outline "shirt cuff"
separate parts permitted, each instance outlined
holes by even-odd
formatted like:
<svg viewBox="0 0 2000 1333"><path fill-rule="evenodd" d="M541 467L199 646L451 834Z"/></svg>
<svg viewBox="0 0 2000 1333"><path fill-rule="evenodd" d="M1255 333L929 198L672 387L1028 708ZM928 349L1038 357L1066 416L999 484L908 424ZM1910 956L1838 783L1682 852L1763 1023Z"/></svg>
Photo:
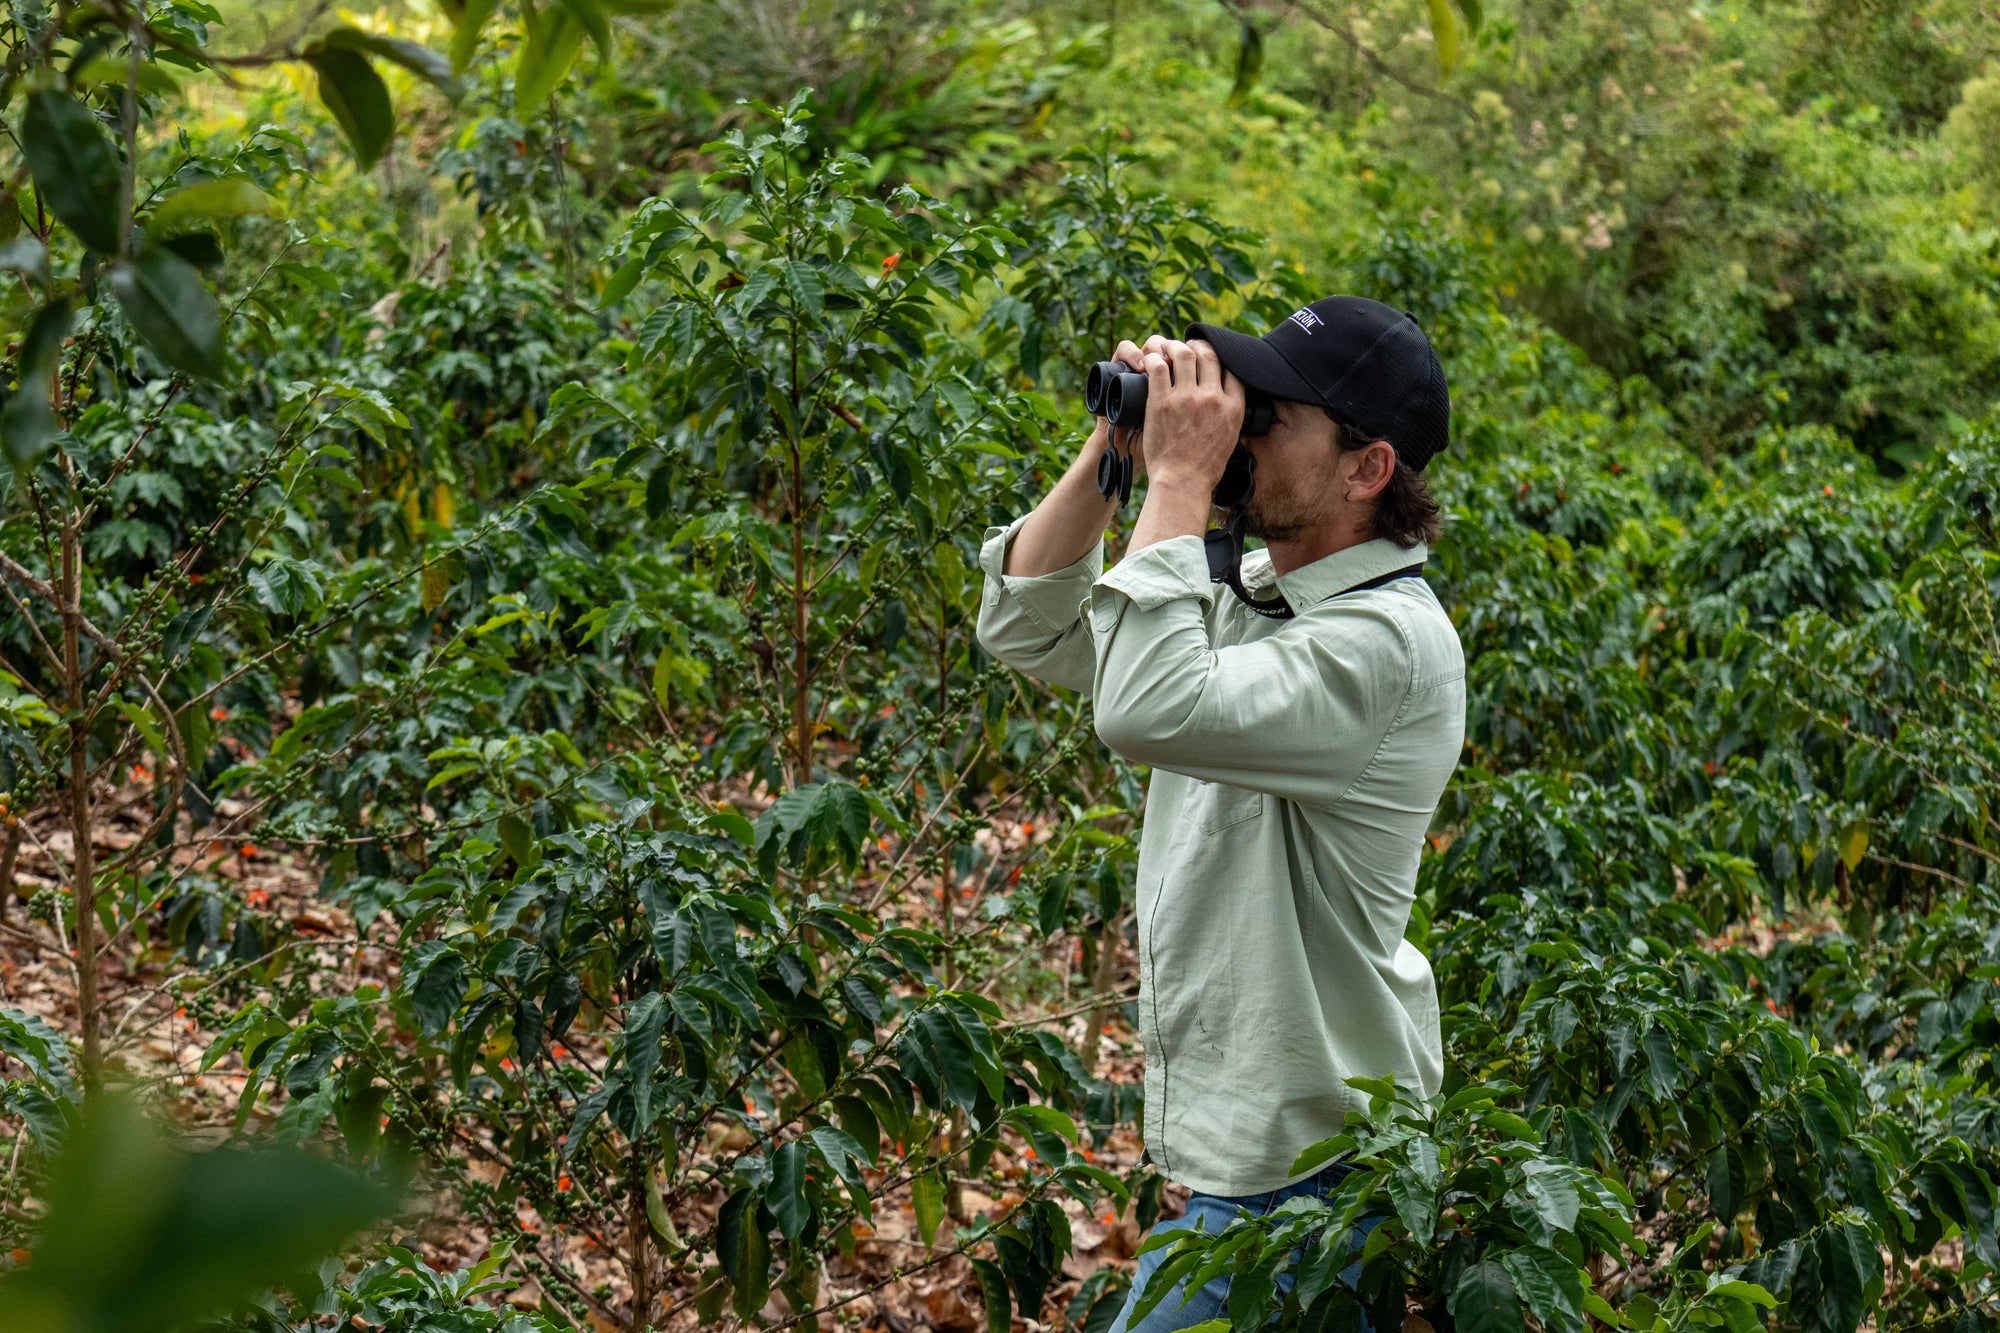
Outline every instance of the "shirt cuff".
<svg viewBox="0 0 2000 1333"><path fill-rule="evenodd" d="M1083 598L1102 572L1104 549L1101 536L1091 550L1067 567L1040 575L1013 575L1002 573L1008 547L1029 516L1024 515L1005 526L986 527L978 563L986 577L982 600L987 608L997 608L1005 597L1023 613L1053 636L1061 634L1077 621Z"/></svg>
<svg viewBox="0 0 2000 1333"><path fill-rule="evenodd" d="M1205 544L1201 537L1185 534L1151 544L1124 557L1112 570L1096 580L1092 590L1111 588L1126 595L1140 611L1151 611L1174 599L1195 598L1212 605L1217 586L1210 581ZM1112 599L1092 596L1093 627L1108 630L1118 614Z"/></svg>

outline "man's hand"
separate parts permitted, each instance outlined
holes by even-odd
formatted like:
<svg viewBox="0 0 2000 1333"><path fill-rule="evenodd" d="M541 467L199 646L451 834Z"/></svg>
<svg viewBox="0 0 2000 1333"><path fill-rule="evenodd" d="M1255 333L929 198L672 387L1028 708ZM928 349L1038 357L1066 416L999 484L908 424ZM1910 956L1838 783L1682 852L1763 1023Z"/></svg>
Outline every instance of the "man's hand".
<svg viewBox="0 0 2000 1333"><path fill-rule="evenodd" d="M1154 486L1189 487L1205 501L1220 479L1239 439L1247 395L1241 382L1224 370L1212 345L1204 340L1185 342L1157 337L1149 339L1139 364L1149 378L1144 434L1146 452ZM1120 344L1121 355L1130 345Z"/></svg>
<svg viewBox="0 0 2000 1333"><path fill-rule="evenodd" d="M1161 338L1162 348L1143 353L1143 366L1149 378L1145 434L1151 478L1146 500L1127 546L1128 554L1180 535L1201 536L1206 528L1214 490L1239 439L1246 397L1243 385L1223 369L1213 347L1203 339L1188 343Z"/></svg>

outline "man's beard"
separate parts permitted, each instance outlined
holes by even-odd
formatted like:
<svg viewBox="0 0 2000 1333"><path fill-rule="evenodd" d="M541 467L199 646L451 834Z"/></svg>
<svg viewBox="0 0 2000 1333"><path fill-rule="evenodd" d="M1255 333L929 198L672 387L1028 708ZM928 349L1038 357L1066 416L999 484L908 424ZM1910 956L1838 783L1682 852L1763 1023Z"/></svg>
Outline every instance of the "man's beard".
<svg viewBox="0 0 2000 1333"><path fill-rule="evenodd" d="M1260 498L1254 497L1244 516L1244 529L1247 534L1267 543L1291 541L1303 533L1308 525L1305 516L1295 511L1274 515Z"/></svg>

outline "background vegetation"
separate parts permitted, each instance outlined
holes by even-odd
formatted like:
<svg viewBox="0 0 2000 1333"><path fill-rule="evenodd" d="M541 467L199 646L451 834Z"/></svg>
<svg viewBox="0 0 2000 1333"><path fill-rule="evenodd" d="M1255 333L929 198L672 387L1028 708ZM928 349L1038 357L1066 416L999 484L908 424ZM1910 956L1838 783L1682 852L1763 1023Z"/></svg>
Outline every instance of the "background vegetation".
<svg viewBox="0 0 2000 1333"><path fill-rule="evenodd" d="M1450 1075L1431 1103L1383 1082L1342 1141L1363 1164L1334 1199L1175 1246L1171 1274L1234 1274L1233 1326L1518 1329L1991 1329L2000 1261L2000 627L2000 11L1973 0L1492 0L814 3L809 0L469 0L370 12L34 0L0 18L0 239L12 391L0 409L0 692L0 1315L11 1329L1081 1328L1101 1331L1125 1298L1137 1236L1177 1199L1138 1158L1130 898L1144 776L1100 747L1085 702L986 660L971 635L982 531L1032 506L1086 432L1077 369L1112 343L1202 316L1259 328L1327 291L1364 292L1417 313L1451 374L1457 439L1431 469L1449 512L1430 575L1466 643L1467 750L1432 832L1411 933L1438 967ZM1357 1257L1343 1223L1384 1215Z"/></svg>

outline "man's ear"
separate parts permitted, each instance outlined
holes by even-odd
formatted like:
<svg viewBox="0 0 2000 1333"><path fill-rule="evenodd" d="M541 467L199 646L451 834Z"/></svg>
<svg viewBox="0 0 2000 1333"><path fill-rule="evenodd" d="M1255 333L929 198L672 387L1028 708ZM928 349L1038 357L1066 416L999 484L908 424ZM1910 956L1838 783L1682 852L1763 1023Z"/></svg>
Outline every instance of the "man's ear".
<svg viewBox="0 0 2000 1333"><path fill-rule="evenodd" d="M1364 502L1374 498L1386 488L1394 473L1396 457L1393 447L1385 440L1376 440L1359 449L1350 451L1346 456L1356 460L1345 493L1349 502Z"/></svg>

